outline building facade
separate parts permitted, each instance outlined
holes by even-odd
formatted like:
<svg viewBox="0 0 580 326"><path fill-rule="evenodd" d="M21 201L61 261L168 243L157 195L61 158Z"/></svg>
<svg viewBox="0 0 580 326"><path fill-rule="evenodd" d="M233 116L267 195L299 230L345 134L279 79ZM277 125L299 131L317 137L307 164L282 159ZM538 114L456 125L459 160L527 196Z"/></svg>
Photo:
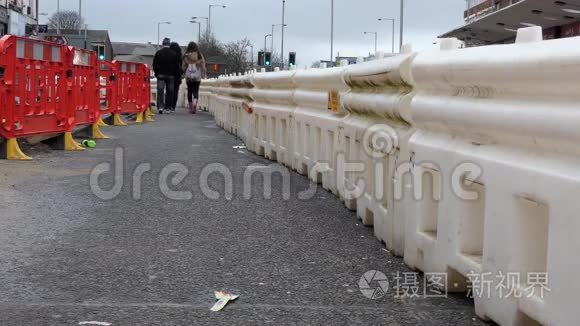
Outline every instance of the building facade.
<svg viewBox="0 0 580 326"><path fill-rule="evenodd" d="M39 0L0 0L0 35L11 34L21 36L25 36L26 34L27 26L35 26L38 22L38 4Z"/></svg>
<svg viewBox="0 0 580 326"><path fill-rule="evenodd" d="M112 47L113 45L114 59L117 60L134 62L143 63L152 66L154 56L157 50L156 46L150 43L140 43L118 42L112 42Z"/></svg>
<svg viewBox="0 0 580 326"><path fill-rule="evenodd" d="M511 43L515 40L517 29L526 27L539 26L543 28L545 39L571 37L580 35L580 0L557 1L553 0L466 0L467 7L463 14L465 25L442 35L439 37L455 37L463 41L469 46L491 44Z"/></svg>

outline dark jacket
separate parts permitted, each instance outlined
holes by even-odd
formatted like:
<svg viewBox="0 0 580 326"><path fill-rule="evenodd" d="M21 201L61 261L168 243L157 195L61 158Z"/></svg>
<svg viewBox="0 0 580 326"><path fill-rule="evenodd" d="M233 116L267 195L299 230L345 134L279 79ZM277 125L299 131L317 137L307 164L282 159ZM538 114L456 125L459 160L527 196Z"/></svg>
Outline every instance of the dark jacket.
<svg viewBox="0 0 580 326"><path fill-rule="evenodd" d="M182 51L180 46L176 43L172 43L170 47L173 51L177 54L178 66L179 67L177 72L175 75L176 83L180 84L183 77L182 64L181 60L182 56Z"/></svg>
<svg viewBox="0 0 580 326"><path fill-rule="evenodd" d="M178 63L180 60L176 53L168 47L164 47L158 51L155 55L153 63L153 69L156 77L160 75L175 76L179 74L181 68Z"/></svg>

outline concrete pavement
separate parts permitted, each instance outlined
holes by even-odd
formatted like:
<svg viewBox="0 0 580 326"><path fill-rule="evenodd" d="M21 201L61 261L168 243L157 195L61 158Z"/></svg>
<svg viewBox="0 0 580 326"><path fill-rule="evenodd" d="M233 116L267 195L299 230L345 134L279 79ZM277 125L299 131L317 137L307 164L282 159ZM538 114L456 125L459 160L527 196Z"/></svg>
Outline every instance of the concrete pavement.
<svg viewBox="0 0 580 326"><path fill-rule="evenodd" d="M99 142L97 149L79 153L66 153L36 148L31 152L34 162L0 162L0 325L76 325L85 321L97 321L120 325L279 324L309 325L316 324L411 325L482 325L475 315L471 301L460 295L447 298L396 298L392 289L380 300L367 299L359 290L359 280L366 271L375 270L385 273L394 285L393 276L409 271L400 258L392 257L374 237L372 229L362 226L336 197L320 188L311 200L299 200L296 195L310 186L309 180L291 172L291 200L282 200L280 177L273 178L273 199L263 199L260 178L254 179L252 200L244 200L242 183L245 167L257 163L269 165L269 161L237 148L239 140L217 128L208 114L193 116L181 111L174 115L156 116L157 122L120 128L108 127L103 131L113 138ZM100 163L114 161L115 148L124 148L124 185L120 195L109 201L96 198L89 185L89 173ZM230 168L234 179L234 199L209 200L201 192L198 181L202 168L212 163L220 163ZM193 199L185 201L169 200L158 187L159 172L169 163L180 163L189 168L188 178L171 189L193 192ZM217 314L209 311L214 302L213 290L227 289L242 296ZM151 163L151 171L143 175L142 200L132 199L132 177L136 165ZM223 188L223 180L214 174L209 183L217 189ZM113 176L107 173L100 181L103 188L113 185Z"/></svg>

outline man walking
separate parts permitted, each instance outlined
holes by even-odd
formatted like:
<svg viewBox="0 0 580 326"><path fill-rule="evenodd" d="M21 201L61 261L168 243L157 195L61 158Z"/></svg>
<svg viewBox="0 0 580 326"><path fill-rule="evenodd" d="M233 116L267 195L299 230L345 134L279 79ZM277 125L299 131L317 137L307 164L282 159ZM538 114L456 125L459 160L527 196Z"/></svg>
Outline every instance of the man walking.
<svg viewBox="0 0 580 326"><path fill-rule="evenodd" d="M180 68L178 64L180 61L176 54L170 47L171 42L169 38L164 38L162 45L163 47L155 55L153 65L154 72L157 79L157 105L159 114L163 114L164 109L165 111L170 112L175 92L175 78Z"/></svg>

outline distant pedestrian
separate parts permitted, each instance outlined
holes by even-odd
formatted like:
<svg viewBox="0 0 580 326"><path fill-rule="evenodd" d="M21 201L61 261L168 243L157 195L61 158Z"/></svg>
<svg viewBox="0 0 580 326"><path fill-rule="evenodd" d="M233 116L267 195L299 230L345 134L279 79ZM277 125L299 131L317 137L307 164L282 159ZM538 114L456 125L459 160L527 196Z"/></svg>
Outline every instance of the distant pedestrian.
<svg viewBox="0 0 580 326"><path fill-rule="evenodd" d="M188 46L185 54L183 57L183 69L187 85L187 96L190 113L195 114L197 110L201 80L205 76L206 68L205 59L198 46L195 42L190 42Z"/></svg>
<svg viewBox="0 0 580 326"><path fill-rule="evenodd" d="M170 46L170 49L174 51L177 55L177 59L179 68L175 75L174 88L175 90L173 100L171 104L171 111L174 112L177 105L179 94L180 87L182 83L183 74L182 63L181 65L182 59L182 50L180 46L177 42L172 42Z"/></svg>
<svg viewBox="0 0 580 326"><path fill-rule="evenodd" d="M177 54L172 50L170 48L171 42L169 38L165 38L162 43L163 47L155 55L153 63L153 68L157 82L157 105L159 114L163 114L164 110L170 111L173 101L175 90L175 78L180 68L178 62L179 62Z"/></svg>

